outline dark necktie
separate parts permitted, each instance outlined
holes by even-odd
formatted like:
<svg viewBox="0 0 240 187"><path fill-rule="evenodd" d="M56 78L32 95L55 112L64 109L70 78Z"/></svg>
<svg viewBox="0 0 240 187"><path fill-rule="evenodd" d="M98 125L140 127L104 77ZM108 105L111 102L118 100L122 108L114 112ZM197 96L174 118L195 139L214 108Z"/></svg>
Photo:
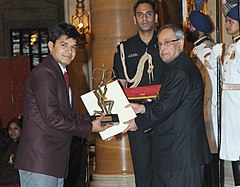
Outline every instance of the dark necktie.
<svg viewBox="0 0 240 187"><path fill-rule="evenodd" d="M69 88L69 77L67 72L65 72L64 75L64 77L66 85L67 91Z"/></svg>

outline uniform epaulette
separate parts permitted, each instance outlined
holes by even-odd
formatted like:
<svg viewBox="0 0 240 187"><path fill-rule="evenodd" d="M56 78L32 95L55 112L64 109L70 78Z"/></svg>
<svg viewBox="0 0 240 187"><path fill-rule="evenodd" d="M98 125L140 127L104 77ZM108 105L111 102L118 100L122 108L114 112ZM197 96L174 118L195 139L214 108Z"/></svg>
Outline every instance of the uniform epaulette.
<svg viewBox="0 0 240 187"><path fill-rule="evenodd" d="M205 40L204 43L206 44L205 48L212 48L214 45L213 41L209 39L210 40Z"/></svg>
<svg viewBox="0 0 240 187"><path fill-rule="evenodd" d="M119 42L118 43L119 46L121 43L124 43L128 40L123 40Z"/></svg>
<svg viewBox="0 0 240 187"><path fill-rule="evenodd" d="M118 42L117 47L116 46L115 50L116 55L118 53L118 49L120 45L121 44L127 41L128 40L125 40Z"/></svg>
<svg viewBox="0 0 240 187"><path fill-rule="evenodd" d="M115 54L119 53L118 52L118 49L121 43L125 42L124 41L120 41L119 43L118 41L117 47L115 49Z"/></svg>
<svg viewBox="0 0 240 187"><path fill-rule="evenodd" d="M119 53L118 52L118 47L116 47L115 50L115 54ZM118 46L120 45L119 43Z"/></svg>

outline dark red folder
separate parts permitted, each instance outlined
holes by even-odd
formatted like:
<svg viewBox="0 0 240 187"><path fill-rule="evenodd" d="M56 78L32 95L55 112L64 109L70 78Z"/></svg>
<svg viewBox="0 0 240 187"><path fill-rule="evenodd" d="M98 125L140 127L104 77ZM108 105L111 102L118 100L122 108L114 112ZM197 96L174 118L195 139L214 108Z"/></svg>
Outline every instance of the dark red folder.
<svg viewBox="0 0 240 187"><path fill-rule="evenodd" d="M135 100L148 99L152 99L156 98L157 95L160 90L161 86L161 84L157 84L159 85L143 86L141 86L133 88L124 88L124 91L126 95L129 100Z"/></svg>

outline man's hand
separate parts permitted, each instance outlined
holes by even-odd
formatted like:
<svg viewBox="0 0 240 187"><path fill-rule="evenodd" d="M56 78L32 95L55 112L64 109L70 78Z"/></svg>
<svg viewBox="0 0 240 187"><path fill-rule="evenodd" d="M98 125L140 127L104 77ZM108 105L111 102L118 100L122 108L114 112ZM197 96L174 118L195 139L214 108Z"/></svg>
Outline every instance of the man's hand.
<svg viewBox="0 0 240 187"><path fill-rule="evenodd" d="M132 119L123 123L125 124L129 124L127 128L122 132L125 133L128 131L137 131L138 129L137 125L136 124L134 119Z"/></svg>
<svg viewBox="0 0 240 187"><path fill-rule="evenodd" d="M140 114L145 113L145 109L146 110L144 105L135 103L131 103L127 105L126 108L131 107L132 107L135 113L137 114L142 113Z"/></svg>
<svg viewBox="0 0 240 187"><path fill-rule="evenodd" d="M204 62L204 66L209 69L212 69L212 67L208 60L205 59Z"/></svg>
<svg viewBox="0 0 240 187"><path fill-rule="evenodd" d="M101 125L101 121L105 115L103 114L101 114L100 117L93 121L92 122L92 126L93 124L92 128L92 132L99 132L103 131L108 128L113 126L109 124L107 124L103 126Z"/></svg>

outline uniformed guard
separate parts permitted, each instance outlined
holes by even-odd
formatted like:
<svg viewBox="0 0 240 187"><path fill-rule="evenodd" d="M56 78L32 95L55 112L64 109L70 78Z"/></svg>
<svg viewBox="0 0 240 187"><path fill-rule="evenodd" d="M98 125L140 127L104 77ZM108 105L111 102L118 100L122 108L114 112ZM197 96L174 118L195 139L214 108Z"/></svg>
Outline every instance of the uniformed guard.
<svg viewBox="0 0 240 187"><path fill-rule="evenodd" d="M135 4L133 9L134 13L133 20L138 29L138 33L125 41L121 42L117 47L114 57L114 63L113 68L117 79L122 83L123 87L133 87L153 85L160 84L162 78L161 74L163 67L163 63L160 58L159 53L157 48L155 47L158 41L157 38L157 34L154 29L158 20L158 16L156 12L156 7L153 1L149 0L138 0ZM147 131L146 133L137 131L128 133L129 137L131 151L135 175L135 181L137 187L150 187L152 179L151 164L151 134L152 130Z"/></svg>
<svg viewBox="0 0 240 187"><path fill-rule="evenodd" d="M187 34L187 38L189 42L193 42L194 46L192 51L192 55L195 59L196 64L201 72L204 82L204 117L208 141L213 159L211 163L205 166L206 175L205 179L207 186L218 186L218 162L219 158L217 144L218 146L218 134L217 111L217 57L221 56L222 50L222 44L218 44L215 46L210 34L213 30L213 26L210 17L201 12L202 11L194 10L189 13L189 20ZM217 54L212 52L213 47L219 49Z"/></svg>
<svg viewBox="0 0 240 187"><path fill-rule="evenodd" d="M225 54L224 59L222 71L222 97L221 132L221 137L220 158L224 160L232 161L232 165L235 185L240 185L240 135L239 137L240 131L239 119L238 117L240 113L240 51L239 16L238 8L237 4L231 4L227 3L223 5L223 11L225 18L225 26L227 33L232 36L233 42L228 48Z"/></svg>

